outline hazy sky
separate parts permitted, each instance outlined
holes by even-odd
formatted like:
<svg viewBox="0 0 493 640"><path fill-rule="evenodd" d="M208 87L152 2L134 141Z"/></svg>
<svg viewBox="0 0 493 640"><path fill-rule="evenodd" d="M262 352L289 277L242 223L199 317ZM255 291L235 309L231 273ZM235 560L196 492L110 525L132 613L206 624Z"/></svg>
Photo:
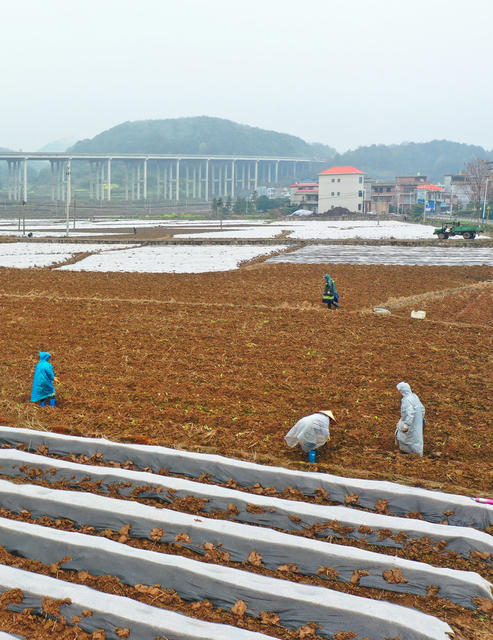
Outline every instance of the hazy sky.
<svg viewBox="0 0 493 640"><path fill-rule="evenodd" d="M242 0L18 0L11 2L2 2L0 49L1 71L0 146L31 151L57 139L91 137L123 121L208 115L297 135L311 142L324 142L342 151L365 144L447 139L493 147L493 0Z"/></svg>

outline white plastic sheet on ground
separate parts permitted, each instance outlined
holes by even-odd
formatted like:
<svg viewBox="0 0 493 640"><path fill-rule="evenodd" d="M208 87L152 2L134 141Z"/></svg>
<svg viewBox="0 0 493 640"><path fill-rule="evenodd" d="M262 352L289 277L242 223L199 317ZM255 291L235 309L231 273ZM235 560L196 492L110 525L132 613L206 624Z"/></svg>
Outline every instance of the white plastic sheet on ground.
<svg viewBox="0 0 493 640"><path fill-rule="evenodd" d="M160 584L163 588L172 589L187 602L208 600L215 606L229 611L239 599L247 604L249 615L259 616L261 611L274 612L280 615L280 624L294 630L314 620L320 627L318 634L329 638L338 632L351 632L374 639L400 636L410 640L445 639L449 626L438 619L409 608L381 601L364 598L322 588L264 576L227 567L198 562L187 558L132 548L103 538L96 538L82 534L48 529L34 525L20 524L17 533L18 541L14 543L16 532L13 526L10 530L12 544L17 546L21 555L25 552L31 557L50 564L68 556L72 558L63 563L62 568L87 571L93 575L115 575L127 584ZM7 532L4 525L2 533Z"/></svg>
<svg viewBox="0 0 493 640"><path fill-rule="evenodd" d="M107 528L118 532L123 525L130 525L130 536L153 540L151 532L155 528L163 530L161 542L174 545L176 536L187 534L191 541L183 540L179 544L199 553L205 554L204 544L208 543L228 554L233 562L248 562L249 554L254 551L262 556L262 566L272 570L287 564L296 564L298 573L304 575L326 577L322 567L336 571L341 582L349 583L355 571L362 570L369 572L359 580L362 586L427 596L427 587L439 586L439 598L447 598L463 607L474 608L473 597L491 598L490 584L478 574L437 567L396 557L311 539L304 539L269 529L193 515L92 494L60 490L52 490L33 485L16 485L0 479L0 504L16 513L26 510L36 519L43 516L68 519L79 525L93 526L98 532ZM39 559L39 547L22 543L22 535L36 530L31 526L0 518L0 537L5 548ZM392 583L385 579L384 572L399 570L405 582Z"/></svg>
<svg viewBox="0 0 493 640"><path fill-rule="evenodd" d="M115 630L125 628L130 630L132 640L155 640L156 636L164 636L170 640L248 640L269 640L268 636L225 625L206 622L169 611L150 606L128 598L104 593L85 586L69 583L42 575L2 565L0 580L0 592L11 589L21 589L25 595L21 605L9 605L9 610L20 611L28 607L41 612L43 599L47 597L59 600L69 598L72 604L63 604L60 608L60 614L70 620L75 616L82 617L79 627L90 633L98 629L105 629L107 640L120 640ZM81 615L83 610L92 610L92 616L88 617ZM446 638L445 631L440 635L426 637Z"/></svg>
<svg viewBox="0 0 493 640"><path fill-rule="evenodd" d="M405 540L427 538L432 542L445 544L444 551L455 551L465 557L472 551L487 552L490 563L493 558L493 537L477 529L436 524L414 519L389 516L366 512L339 506L329 506L299 502L242 492L218 486L149 473L74 463L10 449L1 449L0 454L1 473L10 477L41 478L47 483L63 482L66 487L84 487L87 482L97 482L99 491L105 493L117 487L121 496L131 496L133 491L137 490L139 499L151 498L169 504L175 499L191 496L203 499L203 512L221 511L233 517L230 505L234 505L236 521L287 530L302 531L316 525L313 533L319 537L345 537L364 540L375 545L403 547Z"/></svg>
<svg viewBox="0 0 493 640"><path fill-rule="evenodd" d="M21 268L46 267L56 263L60 263L67 260L77 253L94 252L102 253L107 252L111 252L116 249L123 249L129 245L107 244L48 243L12 242L7 243L0 243L0 267Z"/></svg>
<svg viewBox="0 0 493 640"><path fill-rule="evenodd" d="M197 273L237 269L240 262L253 259L263 255L267 256L274 252L288 248L284 245L251 246L206 245L202 246L188 245L171 245L169 246L147 246L115 252L106 252L89 256L78 262L60 267L59 270L80 271L127 272L178 273Z"/></svg>
<svg viewBox="0 0 493 640"><path fill-rule="evenodd" d="M294 220L275 222L269 224L260 229L217 230L203 233L188 233L181 236L191 238L197 237L208 238L229 238L233 239L274 237L282 231L286 230L290 231L290 238L306 240L317 239L349 239L353 238L366 239L434 239L433 226L396 221L381 221L379 225L376 217L375 220L353 221L331 220Z"/></svg>
<svg viewBox="0 0 493 640"><path fill-rule="evenodd" d="M12 635L8 633L0 631L0 640L25 640L24 636L17 635Z"/></svg>
<svg viewBox="0 0 493 640"><path fill-rule="evenodd" d="M337 263L341 264L406 265L428 266L433 265L455 265L459 266L474 265L493 265L493 252L491 247L480 247L428 246L406 247L398 246L328 245L309 245L292 252L276 256L268 259L266 263L325 264Z"/></svg>
<svg viewBox="0 0 493 640"><path fill-rule="evenodd" d="M106 462L113 461L122 463L131 459L137 468L149 468L156 472L163 468L170 472L196 478L208 473L213 482L226 483L232 476L240 487L250 487L259 482L263 487L272 486L281 492L288 487L296 488L309 497L315 494L317 489L322 488L328 493L330 501L343 504L347 495L357 494L359 506L373 510L377 501L386 499L388 514L401 516L418 511L426 521L440 523L446 520L449 524L459 526L470 526L483 529L493 524L493 506L474 502L470 497L429 490L383 481L349 478L322 473L297 471L283 468L257 464L216 455L196 453L156 446L125 444L110 441L103 438L86 438L32 430L0 426L0 443L7 443L15 446L21 442L34 451L40 446L46 446L53 455L81 454L90 457L97 453L102 454Z"/></svg>

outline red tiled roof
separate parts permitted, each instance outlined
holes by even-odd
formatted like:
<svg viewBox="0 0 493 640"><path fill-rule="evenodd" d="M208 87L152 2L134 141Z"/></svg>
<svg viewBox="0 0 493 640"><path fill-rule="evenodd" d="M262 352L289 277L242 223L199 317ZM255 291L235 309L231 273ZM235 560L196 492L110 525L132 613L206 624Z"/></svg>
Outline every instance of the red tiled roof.
<svg viewBox="0 0 493 640"><path fill-rule="evenodd" d="M290 185L290 187L310 186L318 186L318 182L308 182L306 183L295 183Z"/></svg>
<svg viewBox="0 0 493 640"><path fill-rule="evenodd" d="M431 184L423 184L425 185L420 185L415 188L420 189L424 189L430 191L444 191L444 188L437 185Z"/></svg>
<svg viewBox="0 0 493 640"><path fill-rule="evenodd" d="M359 170L354 167L350 166L334 166L320 173L319 175L326 175L333 174L337 175L348 174L364 174L364 172Z"/></svg>

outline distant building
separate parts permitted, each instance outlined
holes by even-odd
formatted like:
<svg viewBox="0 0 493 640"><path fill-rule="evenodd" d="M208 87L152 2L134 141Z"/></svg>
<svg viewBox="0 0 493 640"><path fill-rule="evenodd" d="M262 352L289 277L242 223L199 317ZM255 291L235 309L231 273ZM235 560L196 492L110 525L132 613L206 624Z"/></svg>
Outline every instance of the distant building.
<svg viewBox="0 0 493 640"><path fill-rule="evenodd" d="M290 190L286 187L277 187L257 186L257 196L265 196L270 199L281 198L290 198Z"/></svg>
<svg viewBox="0 0 493 640"><path fill-rule="evenodd" d="M447 208L444 196L444 188L440 186L429 183L416 186L416 202L423 205L424 211L431 213L438 212Z"/></svg>
<svg viewBox="0 0 493 640"><path fill-rule="evenodd" d="M427 182L427 176L417 175L415 176L402 176L396 177L395 184L395 205L397 213L402 213L409 212L411 208L416 202L416 187Z"/></svg>
<svg viewBox="0 0 493 640"><path fill-rule="evenodd" d="M373 210L376 214L383 215L390 213L391 207L395 207L395 182L375 182L371 184L371 194L370 198L372 211Z"/></svg>
<svg viewBox="0 0 493 640"><path fill-rule="evenodd" d="M324 213L336 207L341 207L346 208L353 212L363 212L363 205L365 198L364 172L352 166L336 166L328 169L319 174L319 190L318 213Z"/></svg>
<svg viewBox="0 0 493 640"><path fill-rule="evenodd" d="M470 191L469 176L465 173L453 174L448 174L444 176L445 191L453 205L454 209L466 207L470 201Z"/></svg>
<svg viewBox="0 0 493 640"><path fill-rule="evenodd" d="M296 206L309 211L316 212L318 207L318 200L319 184L315 182L307 182L303 183L290 184L290 199L291 205Z"/></svg>

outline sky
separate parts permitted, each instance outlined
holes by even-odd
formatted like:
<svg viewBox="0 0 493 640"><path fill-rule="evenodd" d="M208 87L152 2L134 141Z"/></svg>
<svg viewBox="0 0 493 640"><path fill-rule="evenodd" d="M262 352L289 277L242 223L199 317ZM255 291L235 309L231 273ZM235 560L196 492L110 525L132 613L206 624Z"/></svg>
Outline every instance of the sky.
<svg viewBox="0 0 493 640"><path fill-rule="evenodd" d="M492 62L493 0L300 0L30 0L2 3L0 50L1 71L0 146L30 152L58 139L72 141L93 136L126 121L207 115L296 135L308 141L326 143L341 152L364 145L445 139L493 148L493 101Z"/></svg>

